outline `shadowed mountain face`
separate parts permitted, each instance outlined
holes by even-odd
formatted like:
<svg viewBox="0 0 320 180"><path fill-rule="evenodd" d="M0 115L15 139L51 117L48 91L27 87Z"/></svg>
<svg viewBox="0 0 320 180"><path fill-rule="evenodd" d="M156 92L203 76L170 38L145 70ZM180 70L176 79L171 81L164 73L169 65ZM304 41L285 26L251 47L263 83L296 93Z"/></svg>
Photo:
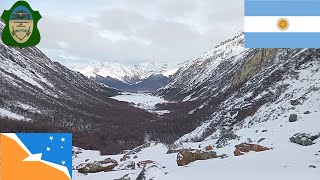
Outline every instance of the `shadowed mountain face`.
<svg viewBox="0 0 320 180"><path fill-rule="evenodd" d="M150 120L154 120L154 115L150 114L143 110L132 107L127 103L121 102L108 98L119 93L118 91L101 86L95 82L88 79L84 76L77 72L72 71L60 64L52 61L47 57L37 48L27 48L21 49L8 47L1 42L0 44L0 132L26 132L61 131L74 133L74 145L91 149L100 149L105 153L110 153L117 152L122 149L134 147L143 143L144 129L143 124L147 124ZM0 28L4 28L2 22Z"/></svg>

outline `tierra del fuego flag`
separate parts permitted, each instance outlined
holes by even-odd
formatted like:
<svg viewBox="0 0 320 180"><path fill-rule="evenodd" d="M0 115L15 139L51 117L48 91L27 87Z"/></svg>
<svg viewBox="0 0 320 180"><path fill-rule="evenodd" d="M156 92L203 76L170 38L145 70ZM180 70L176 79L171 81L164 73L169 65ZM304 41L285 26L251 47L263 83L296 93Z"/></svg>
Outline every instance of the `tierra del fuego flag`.
<svg viewBox="0 0 320 180"><path fill-rule="evenodd" d="M70 180L72 176L72 134L66 133L0 133L0 180Z"/></svg>
<svg viewBox="0 0 320 180"><path fill-rule="evenodd" d="M244 21L245 43L246 48L320 48L320 0L245 0L245 14Z"/></svg>

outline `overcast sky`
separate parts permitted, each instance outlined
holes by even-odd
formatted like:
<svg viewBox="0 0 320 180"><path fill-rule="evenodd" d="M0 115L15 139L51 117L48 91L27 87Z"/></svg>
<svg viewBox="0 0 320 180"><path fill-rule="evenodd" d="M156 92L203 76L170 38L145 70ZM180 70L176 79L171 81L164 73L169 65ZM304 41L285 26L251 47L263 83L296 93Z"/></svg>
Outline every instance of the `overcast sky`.
<svg viewBox="0 0 320 180"><path fill-rule="evenodd" d="M39 45L40 49L46 53L52 60L60 62L65 65L86 64L96 62L113 61L126 64L134 64L145 61L175 61L180 62L192 59L198 57L218 43L243 29L243 0L124 0L27 0L32 8L39 11L43 18L39 22L39 27L42 39ZM15 1L11 0L1 1L0 10L11 8Z"/></svg>

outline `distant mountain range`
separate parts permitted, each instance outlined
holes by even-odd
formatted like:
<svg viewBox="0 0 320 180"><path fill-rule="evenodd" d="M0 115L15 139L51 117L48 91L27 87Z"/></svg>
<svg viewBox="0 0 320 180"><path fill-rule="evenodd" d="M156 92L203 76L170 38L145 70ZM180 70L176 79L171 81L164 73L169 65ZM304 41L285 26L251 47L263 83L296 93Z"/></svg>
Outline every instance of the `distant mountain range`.
<svg viewBox="0 0 320 180"><path fill-rule="evenodd" d="M107 62L98 64L93 64L86 66L75 66L70 68L81 73L91 79L99 83L101 83L109 87L115 88L124 91L131 91L135 92L140 91L155 91L160 88L164 86L169 82L170 78L178 69L178 65L169 65L169 63L161 62L146 62L140 63L136 65L131 66L118 63L114 62Z"/></svg>

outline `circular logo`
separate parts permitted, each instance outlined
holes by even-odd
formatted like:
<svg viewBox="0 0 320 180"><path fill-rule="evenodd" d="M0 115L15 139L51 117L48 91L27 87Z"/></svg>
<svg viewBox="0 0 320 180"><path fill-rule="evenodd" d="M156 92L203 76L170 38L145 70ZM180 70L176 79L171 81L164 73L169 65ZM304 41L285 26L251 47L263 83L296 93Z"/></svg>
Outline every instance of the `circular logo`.
<svg viewBox="0 0 320 180"><path fill-rule="evenodd" d="M289 21L285 18L280 18L277 22L277 26L279 30L284 31L288 29L289 27Z"/></svg>

